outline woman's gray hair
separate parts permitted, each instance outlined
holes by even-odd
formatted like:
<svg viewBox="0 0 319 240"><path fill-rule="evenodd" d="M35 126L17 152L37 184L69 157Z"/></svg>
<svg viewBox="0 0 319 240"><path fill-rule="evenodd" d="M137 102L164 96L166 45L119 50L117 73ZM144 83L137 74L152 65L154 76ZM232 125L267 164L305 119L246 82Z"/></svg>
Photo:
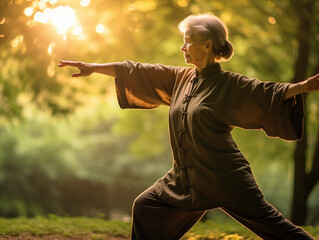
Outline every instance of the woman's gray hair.
<svg viewBox="0 0 319 240"><path fill-rule="evenodd" d="M228 30L225 24L219 18L214 15L210 13L195 15L191 15L184 19L178 26L181 32L184 33L187 31L190 31L191 36L200 40L201 41L205 41L211 39L213 43L213 52L215 55L215 61L227 61L232 57L233 53L233 47L232 43L228 39Z"/></svg>

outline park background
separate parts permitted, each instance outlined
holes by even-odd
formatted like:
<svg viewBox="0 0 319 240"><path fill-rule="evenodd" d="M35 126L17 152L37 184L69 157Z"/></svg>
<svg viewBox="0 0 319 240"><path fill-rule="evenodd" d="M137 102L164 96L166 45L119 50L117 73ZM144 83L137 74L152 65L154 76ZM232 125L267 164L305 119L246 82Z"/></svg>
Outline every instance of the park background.
<svg viewBox="0 0 319 240"><path fill-rule="evenodd" d="M1 0L0 5L0 183L0 217L31 217L52 214L67 216L103 217L109 219L129 220L132 202L136 196L171 169L172 163L167 126L168 106L150 110L122 110L118 107L113 79L103 75L96 74L83 78L70 78L75 69L57 67L60 59L102 63L128 60L186 66L180 48L183 41L177 27L178 23L190 14L213 12L226 23L230 31L230 41L234 44L235 54L230 62L222 63L222 68L266 81L297 82L319 72L319 1L311 0L226 0L222 1L194 0L60 0ZM316 225L319 221L319 92L305 95L305 135L301 142L289 142L267 137L263 131L235 129L232 134L238 145L251 164L253 172L267 200L297 224ZM208 214L206 218L230 220L215 211Z"/></svg>

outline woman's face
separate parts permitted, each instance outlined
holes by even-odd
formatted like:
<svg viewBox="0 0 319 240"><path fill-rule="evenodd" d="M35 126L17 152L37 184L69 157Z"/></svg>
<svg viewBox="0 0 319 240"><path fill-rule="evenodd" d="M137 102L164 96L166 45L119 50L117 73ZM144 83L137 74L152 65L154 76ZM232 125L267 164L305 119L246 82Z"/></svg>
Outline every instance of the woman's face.
<svg viewBox="0 0 319 240"><path fill-rule="evenodd" d="M206 49L206 44L198 39L192 34L187 30L184 34L184 43L181 48L181 51L183 51L186 64L192 64L201 69L207 65L207 59L208 55Z"/></svg>

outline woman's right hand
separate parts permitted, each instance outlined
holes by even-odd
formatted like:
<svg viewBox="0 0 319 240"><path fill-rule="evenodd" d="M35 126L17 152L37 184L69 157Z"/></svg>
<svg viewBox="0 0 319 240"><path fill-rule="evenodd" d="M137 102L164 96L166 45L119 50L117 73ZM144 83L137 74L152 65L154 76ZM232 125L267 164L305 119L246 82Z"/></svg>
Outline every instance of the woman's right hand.
<svg viewBox="0 0 319 240"><path fill-rule="evenodd" d="M60 60L60 64L57 66L62 67L69 66L78 68L80 72L72 74L72 77L80 77L87 76L91 75L94 71L94 68L92 64L81 62L68 61Z"/></svg>

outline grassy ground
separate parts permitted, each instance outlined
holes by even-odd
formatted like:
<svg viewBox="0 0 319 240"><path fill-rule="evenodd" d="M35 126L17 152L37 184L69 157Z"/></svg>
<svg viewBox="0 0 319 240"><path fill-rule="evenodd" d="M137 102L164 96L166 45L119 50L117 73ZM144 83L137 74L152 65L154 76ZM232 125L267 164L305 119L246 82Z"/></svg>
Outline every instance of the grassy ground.
<svg viewBox="0 0 319 240"><path fill-rule="evenodd" d="M130 223L127 223L119 221L110 221L99 218L69 217L59 217L53 215L46 217L38 217L30 219L25 218L5 219L0 217L0 240L6 239L17 240L23 239L26 240L34 240L38 239L47 240L62 240L66 239L85 240L100 240L104 239L113 240L124 240L129 238L130 230ZM197 223L183 238L183 240L206 240L210 239L219 240L247 240L260 239L256 237L243 227L235 222L221 223L209 221ZM307 231L319 240L319 226L315 227L306 227Z"/></svg>

